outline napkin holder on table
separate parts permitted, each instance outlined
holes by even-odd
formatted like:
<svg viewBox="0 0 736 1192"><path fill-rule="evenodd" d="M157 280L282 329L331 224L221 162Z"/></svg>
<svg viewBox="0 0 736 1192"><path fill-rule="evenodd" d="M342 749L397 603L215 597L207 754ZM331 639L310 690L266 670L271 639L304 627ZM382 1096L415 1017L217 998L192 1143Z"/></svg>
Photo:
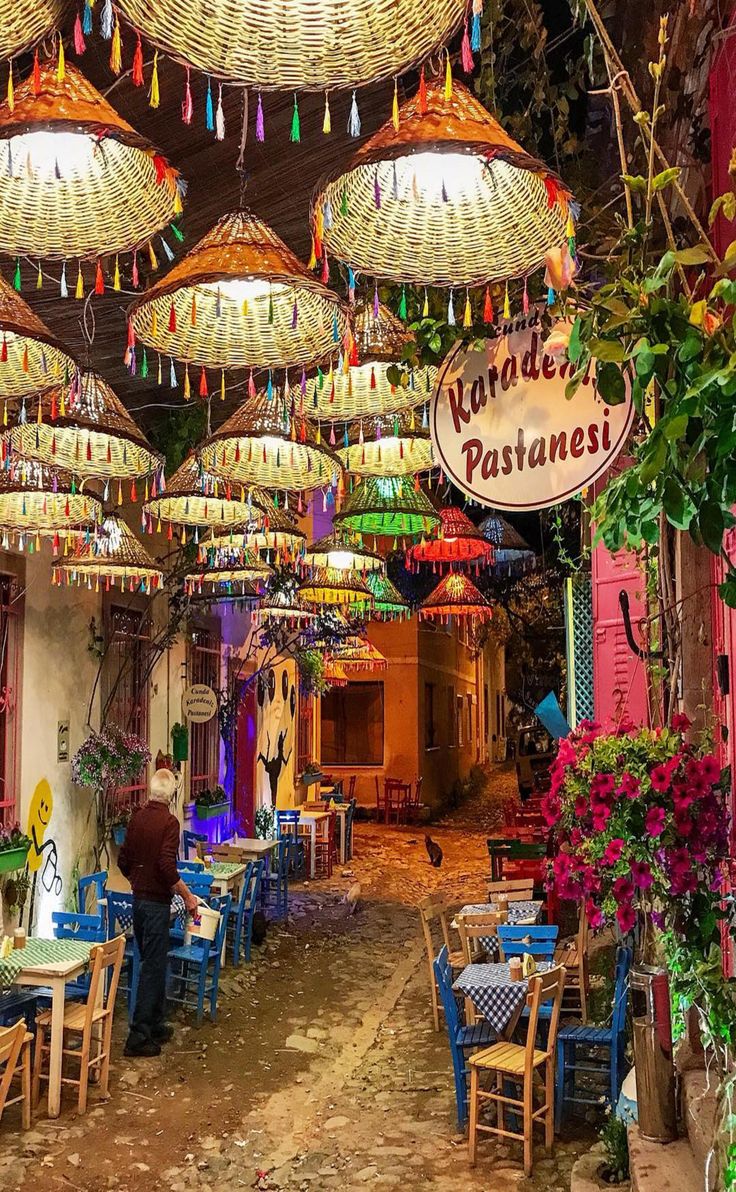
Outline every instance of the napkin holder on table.
<svg viewBox="0 0 736 1192"><path fill-rule="evenodd" d="M522 974L524 978L528 978L536 973L537 969L535 958L530 954L525 952L522 956Z"/></svg>

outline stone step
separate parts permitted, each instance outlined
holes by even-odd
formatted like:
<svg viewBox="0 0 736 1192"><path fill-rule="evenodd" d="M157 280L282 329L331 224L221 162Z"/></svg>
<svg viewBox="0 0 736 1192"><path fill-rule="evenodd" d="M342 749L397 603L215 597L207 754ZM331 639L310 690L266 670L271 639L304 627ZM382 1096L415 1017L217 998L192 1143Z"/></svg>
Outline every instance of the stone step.
<svg viewBox="0 0 736 1192"><path fill-rule="evenodd" d="M683 1124L686 1129L697 1168L701 1173L705 1172L707 1160L715 1133L715 1124L717 1107L716 1086L716 1077L709 1078L703 1069L684 1072L681 1077Z"/></svg>
<svg viewBox="0 0 736 1192"><path fill-rule="evenodd" d="M632 1192L702 1192L703 1186L702 1168L698 1169L688 1138L682 1138L665 1145L643 1139L637 1125L629 1126L628 1133Z"/></svg>

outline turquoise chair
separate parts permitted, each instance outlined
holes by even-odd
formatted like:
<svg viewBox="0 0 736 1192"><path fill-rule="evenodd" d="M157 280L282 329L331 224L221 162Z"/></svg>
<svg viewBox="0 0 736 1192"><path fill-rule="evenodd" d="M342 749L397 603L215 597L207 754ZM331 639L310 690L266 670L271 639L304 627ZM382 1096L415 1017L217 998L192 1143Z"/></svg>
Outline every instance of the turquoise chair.
<svg viewBox="0 0 736 1192"><path fill-rule="evenodd" d="M288 833L279 838L276 862L272 864L270 873L264 875L261 886L262 902L266 910L272 907L274 919L285 919L288 915L288 886L290 859L293 846L292 842L294 838Z"/></svg>
<svg viewBox="0 0 736 1192"><path fill-rule="evenodd" d="M52 912L52 928L55 939L70 939L93 943L105 942L106 937L105 925L101 914L97 915L80 914L75 912ZM66 998L87 997L90 984L90 973L83 974L74 981L65 983L65 994Z"/></svg>
<svg viewBox="0 0 736 1192"><path fill-rule="evenodd" d="M188 830L184 830L182 834L182 844L183 860L189 860L189 854L192 850L196 853L196 847L197 843L206 843L207 839L206 835Z"/></svg>
<svg viewBox="0 0 736 1192"><path fill-rule="evenodd" d="M240 896L236 905L231 906L228 925L228 933L233 943L233 964L237 966L241 963L241 949L244 949L246 963L250 961L251 951L253 920L257 906L260 887L265 867L265 860L249 862L242 880Z"/></svg>
<svg viewBox="0 0 736 1192"><path fill-rule="evenodd" d="M299 809L295 808L276 810L276 819L277 835L279 839L287 835L291 836L292 847L290 865L293 866L294 874L300 874L306 877L306 843L305 838L299 836L298 829L300 818Z"/></svg>
<svg viewBox="0 0 736 1192"><path fill-rule="evenodd" d="M462 1025L457 1001L452 988L453 978L447 947L443 947L433 963L436 980L442 1002L453 1067L458 1125L462 1131L468 1119L468 1098L466 1053L481 1047L487 1047L496 1041L497 1037L489 1023L481 1022L468 1026Z"/></svg>
<svg viewBox="0 0 736 1192"><path fill-rule="evenodd" d="M193 866L188 868L186 862L177 862L177 870L192 894L205 901L209 899L214 878L212 873L205 871L201 865ZM171 925L170 937L177 942L183 942L184 934L184 925L178 922Z"/></svg>
<svg viewBox="0 0 736 1192"><path fill-rule="evenodd" d="M503 957L507 961L513 957L519 957L526 953L532 955L535 959L552 962L559 933L559 926L553 925L498 924L497 933Z"/></svg>
<svg viewBox="0 0 736 1192"><path fill-rule="evenodd" d="M215 937L212 941L193 936L191 944L182 944L169 950L169 990L167 995L169 999L189 1008L196 1003L196 1024L201 1024L204 1013L205 1000L209 1002L209 1014L213 1022L216 1018L218 989L223 949L232 901L232 895L214 896L210 901L210 906L219 912L220 918Z"/></svg>
<svg viewBox="0 0 736 1192"><path fill-rule="evenodd" d="M99 871L91 874L81 876L78 880L77 891L78 910L80 914L96 914L103 918L103 909L99 903L106 898L106 884L108 876L107 871ZM89 892L92 891L91 908L87 904Z"/></svg>
<svg viewBox="0 0 736 1192"><path fill-rule="evenodd" d="M123 966L127 978L120 982L119 989L127 993L129 1012L131 1018L135 998L133 990L137 990L139 970L139 958L133 935L133 897L131 893L112 891L107 892L107 938L112 939L121 934L126 937Z"/></svg>

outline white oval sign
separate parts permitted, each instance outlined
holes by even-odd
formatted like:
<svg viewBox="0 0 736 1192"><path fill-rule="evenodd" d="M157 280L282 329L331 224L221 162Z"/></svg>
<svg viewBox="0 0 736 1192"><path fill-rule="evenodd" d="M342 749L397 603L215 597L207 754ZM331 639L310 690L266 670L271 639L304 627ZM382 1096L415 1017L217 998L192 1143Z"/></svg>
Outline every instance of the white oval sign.
<svg viewBox="0 0 736 1192"><path fill-rule="evenodd" d="M193 684L184 691L182 698L182 708L185 719L194 723L203 723L209 721L215 714L217 710L217 697L212 688L204 684Z"/></svg>
<svg viewBox="0 0 736 1192"><path fill-rule="evenodd" d="M615 406L603 401L596 392L593 364L572 399L565 398L565 387L574 369L564 355L559 357L544 353L538 313L519 320L508 333L487 339L482 350L467 351L458 343L442 365L431 403L430 424L435 452L449 478L464 492L482 504L504 510L533 510L552 506L580 492L601 475L622 450L635 415L628 385L625 402Z"/></svg>

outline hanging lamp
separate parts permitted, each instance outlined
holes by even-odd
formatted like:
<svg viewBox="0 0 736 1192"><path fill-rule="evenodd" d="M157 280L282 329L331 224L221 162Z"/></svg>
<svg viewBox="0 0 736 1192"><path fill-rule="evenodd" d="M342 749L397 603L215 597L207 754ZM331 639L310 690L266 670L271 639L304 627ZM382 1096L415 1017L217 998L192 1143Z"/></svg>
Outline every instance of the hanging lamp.
<svg viewBox="0 0 736 1192"><path fill-rule="evenodd" d="M438 536L413 545L407 552L407 561L410 565L431 564L435 569L454 568L468 565L487 566L494 562L494 546L457 506L439 508L441 524Z"/></svg>
<svg viewBox="0 0 736 1192"><path fill-rule="evenodd" d="M258 368L277 369L318 364L343 341L347 330L347 312L338 296L314 276L266 223L246 210L224 215L196 246L163 277L133 303L128 312L133 336L163 355L201 369Z"/></svg>
<svg viewBox="0 0 736 1192"><path fill-rule="evenodd" d="M228 595L241 595L258 594L251 585L264 583L273 573L271 568L261 560L259 556L251 552L232 551L222 547L208 549L206 561L198 570L187 575L185 580L186 592L201 594L205 590L210 590Z"/></svg>
<svg viewBox="0 0 736 1192"><path fill-rule="evenodd" d="M295 586L293 590L281 588L268 591L260 600L253 614L253 618L256 624L265 627L270 623L282 625L291 630L303 628L315 619L315 612L300 597Z"/></svg>
<svg viewBox="0 0 736 1192"><path fill-rule="evenodd" d="M356 535L344 530L333 530L330 534L307 546L302 557L303 565L307 568L327 568L341 572L356 572L364 579L370 572L383 572L384 564L382 557L361 544L362 540Z"/></svg>
<svg viewBox="0 0 736 1192"><path fill-rule="evenodd" d="M403 542L431 533L439 526L440 518L425 493L405 478L385 476L377 477L368 476L345 498L340 512L334 516L335 526L343 527L365 537L388 538Z"/></svg>
<svg viewBox="0 0 736 1192"><path fill-rule="evenodd" d="M372 606L373 597L360 575L354 572L348 572L328 567L316 567L298 589L299 597L309 605L336 605L340 607L348 607L352 605Z"/></svg>
<svg viewBox="0 0 736 1192"><path fill-rule="evenodd" d="M54 572L52 581L57 584L68 583L100 590L101 582L105 590L118 586L122 590L150 592L163 584L163 575L154 560L137 539L125 521L115 513L105 518L90 541L80 543L75 553L62 563Z"/></svg>
<svg viewBox="0 0 736 1192"><path fill-rule="evenodd" d="M13 450L22 456L65 468L75 476L108 480L132 480L153 477L154 490L163 479L163 457L155 451L112 389L99 374L88 371L75 373L69 385L57 386L41 395L28 411L21 405L15 422L5 433Z"/></svg>
<svg viewBox="0 0 736 1192"><path fill-rule="evenodd" d="M536 557L535 553L519 532L497 511L493 511L480 523L479 530L494 547L495 564L499 567L507 564L509 569L524 568L532 564Z"/></svg>
<svg viewBox="0 0 736 1192"><path fill-rule="evenodd" d="M142 248L181 212L182 183L175 168L125 121L75 67L46 61L16 88L12 107L7 101L0 106L0 251L17 258L26 254L36 259L100 258Z"/></svg>
<svg viewBox="0 0 736 1192"><path fill-rule="evenodd" d="M57 29L71 9L71 0L10 0L0 7L0 60L4 61L26 52Z"/></svg>
<svg viewBox="0 0 736 1192"><path fill-rule="evenodd" d="M264 515L260 508L258 492L232 485L208 474L193 452L182 463L166 484L166 490L144 505L144 514L151 523L157 520L184 527L222 527L245 524L255 528L263 524Z"/></svg>
<svg viewBox="0 0 736 1192"><path fill-rule="evenodd" d="M348 676L352 673L363 671L374 671L387 669L387 659L369 640L356 636L348 639L331 653L330 659L339 666Z"/></svg>
<svg viewBox="0 0 736 1192"><path fill-rule="evenodd" d="M450 570L422 603L419 609L420 620L437 620L446 624L451 618L460 618L478 622L489 621L492 615L492 608L488 601L465 574Z"/></svg>
<svg viewBox="0 0 736 1192"><path fill-rule="evenodd" d="M76 367L72 357L63 349L53 334L13 288L0 276L0 395L6 400L38 393L60 382Z"/></svg>
<svg viewBox="0 0 736 1192"><path fill-rule="evenodd" d="M205 442L200 451L201 462L208 473L233 482L258 485L268 490L306 492L319 488L327 489L335 484L341 473L340 459L328 448L311 435L302 419L297 429L297 421L289 412L284 401L274 394L271 399L263 395L248 400Z"/></svg>
<svg viewBox="0 0 736 1192"><path fill-rule="evenodd" d="M324 677L331 687L343 688L347 686L349 681L346 671L342 668L337 660L328 657L325 662Z"/></svg>
<svg viewBox="0 0 736 1192"><path fill-rule="evenodd" d="M392 581L386 576L378 572L371 572L366 577L365 581L374 599L373 607L367 610L366 615L371 620L383 621L400 620L410 615L410 607Z"/></svg>
<svg viewBox="0 0 736 1192"><path fill-rule="evenodd" d="M214 530L200 546L200 554L210 547L219 548L224 547L230 550L249 551L264 554L266 562L275 562L282 566L293 564L303 552L306 536L293 518L282 509L276 506L269 494L263 489L249 489L249 493L253 494L254 512L257 506L262 518L260 525L254 525L250 522L238 525L230 525L227 530Z"/></svg>
<svg viewBox="0 0 736 1192"><path fill-rule="evenodd" d="M367 417L352 425L347 435L348 444L336 447L336 453L346 471L356 476L414 476L431 470L435 465L434 451L429 431L418 425L413 410L387 416L379 415Z"/></svg>
<svg viewBox="0 0 736 1192"><path fill-rule="evenodd" d="M438 370L434 366L418 367L405 373L400 383L395 384L388 380L387 373L390 367L402 364L404 351L413 343L413 338L400 321L376 297L359 299L352 315L353 334L358 363L350 366L318 371L317 375L308 381L303 409L308 419L319 422L348 423L365 416L375 414L389 415L428 402L433 390Z"/></svg>
<svg viewBox="0 0 736 1192"><path fill-rule="evenodd" d="M433 81L402 105L396 122L390 120L355 151L349 161L321 182L313 210L316 257L325 250L358 272L407 284L468 288L525 276L543 265L550 249L567 244L570 237L571 195L559 178L540 161L525 153L462 83L451 84Z"/></svg>
<svg viewBox="0 0 736 1192"><path fill-rule="evenodd" d="M79 487L69 473L40 463L16 458L0 469L0 533L10 531L22 534L30 533L47 535L74 528L92 527L102 518L102 506L97 496Z"/></svg>

